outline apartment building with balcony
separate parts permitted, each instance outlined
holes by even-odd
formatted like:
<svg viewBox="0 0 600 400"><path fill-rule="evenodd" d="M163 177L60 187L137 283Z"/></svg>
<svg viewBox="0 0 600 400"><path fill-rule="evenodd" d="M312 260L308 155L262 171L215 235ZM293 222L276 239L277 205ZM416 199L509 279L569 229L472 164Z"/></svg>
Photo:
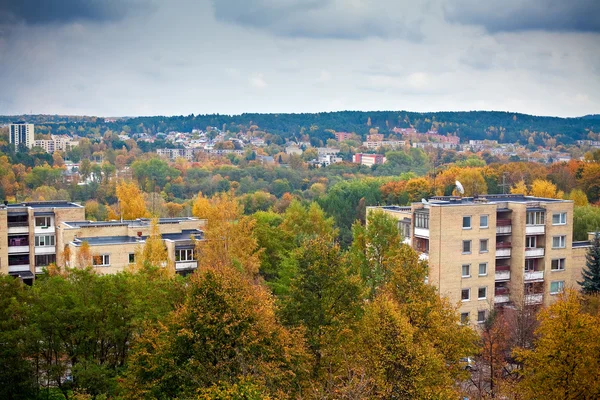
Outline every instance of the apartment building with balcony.
<svg viewBox="0 0 600 400"><path fill-rule="evenodd" d="M84 207L78 204L64 201L54 202L32 202L0 205L0 273L18 277L28 284L32 283L36 275L43 273L43 268L55 263L77 267L79 252L84 242L88 243L92 258L93 268L100 273L115 273L123 270L129 265L135 263L136 252L141 249L150 233L151 219L140 219L129 221L86 221ZM173 267L177 273L186 274L197 268L197 258L194 241L203 239L203 230L207 221L189 217L181 218L163 218L158 220L158 226L169 257L168 267Z"/></svg>
<svg viewBox="0 0 600 400"><path fill-rule="evenodd" d="M381 210L397 219L399 228L404 237L405 242L421 253L421 258L429 261L429 273L428 282L437 286L441 294L447 296L452 302L460 305L461 319L472 323L483 322L493 307L513 306L516 302L532 305L550 304L565 287L577 287L585 261L586 243L572 243L573 202L568 200L551 199L512 195L484 195L473 198L449 197L434 197L429 200L406 207L393 206L369 207L368 211Z"/></svg>
<svg viewBox="0 0 600 400"><path fill-rule="evenodd" d="M138 219L121 221L64 221L57 229L57 246L64 250L59 253L58 263L74 267L78 266L80 253L84 243L88 244L92 258L92 266L99 273L103 274L116 273L122 271L130 265L136 263L136 258L142 249L150 233L152 221L148 219ZM196 240L203 240L203 233L201 229L207 221L189 217L180 218L162 218L157 221L161 236L166 248L169 261L165 267L174 268L176 273L187 275L198 267L195 246Z"/></svg>
<svg viewBox="0 0 600 400"><path fill-rule="evenodd" d="M36 273L41 273L43 268L56 261L58 247L56 237L56 227L64 221L81 220L85 218L84 206L64 201L56 202L35 202L12 204L5 204L0 207L0 273L12 275L20 278L27 283L32 283Z"/></svg>

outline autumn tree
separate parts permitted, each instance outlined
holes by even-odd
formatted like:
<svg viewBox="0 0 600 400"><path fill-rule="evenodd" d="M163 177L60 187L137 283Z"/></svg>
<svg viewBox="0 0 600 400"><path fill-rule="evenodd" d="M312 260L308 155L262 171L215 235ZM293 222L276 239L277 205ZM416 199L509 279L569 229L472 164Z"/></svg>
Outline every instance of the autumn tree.
<svg viewBox="0 0 600 400"><path fill-rule="evenodd" d="M122 219L130 220L146 217L148 213L147 212L143 194L142 192L135 182L120 181L117 185L116 189L116 193L118 200L118 211Z"/></svg>
<svg viewBox="0 0 600 400"><path fill-rule="evenodd" d="M573 201L574 202L574 206L578 207L581 206L587 206L589 203L587 196L582 190L578 189L573 189L569 194L568 199Z"/></svg>
<svg viewBox="0 0 600 400"><path fill-rule="evenodd" d="M200 193L193 203L192 212L194 216L207 220L205 230L205 240L198 242L198 249L200 254L199 263L201 267L211 266L216 267L234 265L252 275L258 272L260 264L260 253L256 239L252 232L256 223L251 217L243 215L243 208L231 192L217 194L209 199Z"/></svg>
<svg viewBox="0 0 600 400"><path fill-rule="evenodd" d="M167 249L162 239L162 236L160 232L159 222L157 218L154 218L151 223L150 233L146 239L144 245L136 251L135 257L136 259L136 269L151 268L162 268L167 274L174 273L174 268L166 268L169 263Z"/></svg>
<svg viewBox="0 0 600 400"><path fill-rule="evenodd" d="M587 294L600 293L600 233L596 231L593 239L592 239L590 248L588 250L586 256L586 264L582 271L583 280L577 283L581 285L583 292Z"/></svg>
<svg viewBox="0 0 600 400"><path fill-rule="evenodd" d="M582 312L580 297L576 292L569 290L564 293L558 301L539 313L540 326L536 331L537 338L534 349L519 349L515 351L518 360L523 363L522 380L519 386L524 399L597 399L600 395L600 342L598 338L600 334L600 321L597 317Z"/></svg>
<svg viewBox="0 0 600 400"><path fill-rule="evenodd" d="M304 350L302 338L282 327L275 316L273 299L263 287L250 282L244 273L226 266L218 269L209 268L194 275L190 281L184 304L169 315L161 325L147 329L137 342L129 363L127 373L122 385L126 398L188 398L205 393L218 393L215 386L221 386L223 391L233 386L249 384L265 396L276 398L293 398L302 385L306 370L307 355Z"/></svg>
<svg viewBox="0 0 600 400"><path fill-rule="evenodd" d="M529 195L530 194L532 196L546 198L556 198L561 199L564 195L563 191L557 191L556 185L547 180L537 179L533 181Z"/></svg>
<svg viewBox="0 0 600 400"><path fill-rule="evenodd" d="M81 268L85 268L92 265L92 255L90 246L88 241L83 241L80 245L78 250L76 254L77 262L77 267Z"/></svg>
<svg viewBox="0 0 600 400"><path fill-rule="evenodd" d="M487 184L480 168L467 168L460 171L457 176L456 180L460 181L464 188L464 196L472 196L482 194L487 194Z"/></svg>
<svg viewBox="0 0 600 400"><path fill-rule="evenodd" d="M512 188L511 186L510 193L513 194L519 194L526 195L530 192L529 191L526 184L524 180L519 180Z"/></svg>

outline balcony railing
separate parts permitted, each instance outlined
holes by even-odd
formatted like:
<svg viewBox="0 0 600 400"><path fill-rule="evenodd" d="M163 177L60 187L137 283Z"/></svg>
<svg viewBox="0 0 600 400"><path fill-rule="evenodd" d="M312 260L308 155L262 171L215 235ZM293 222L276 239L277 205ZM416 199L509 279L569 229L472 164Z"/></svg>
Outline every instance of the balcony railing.
<svg viewBox="0 0 600 400"><path fill-rule="evenodd" d="M414 235L417 236L425 238L429 238L429 229L423 228L419 228L415 227L414 231Z"/></svg>
<svg viewBox="0 0 600 400"><path fill-rule="evenodd" d="M8 249L8 254L28 253L29 253L30 249L28 245L24 246L9 246Z"/></svg>
<svg viewBox="0 0 600 400"><path fill-rule="evenodd" d="M494 302L497 304L505 303L509 302L509 289L505 287L500 287L495 289L494 298Z"/></svg>
<svg viewBox="0 0 600 400"><path fill-rule="evenodd" d="M524 276L524 280L527 281L543 281L544 277L544 271L525 271Z"/></svg>
<svg viewBox="0 0 600 400"><path fill-rule="evenodd" d="M511 243L509 242L497 242L496 245L496 257L510 257L511 255Z"/></svg>
<svg viewBox="0 0 600 400"><path fill-rule="evenodd" d="M544 256L544 248L526 248L525 251L525 257L531 258L542 257Z"/></svg>
<svg viewBox="0 0 600 400"><path fill-rule="evenodd" d="M496 248L499 249L504 249L508 248L509 249L512 247L510 242L497 242L496 244Z"/></svg>
<svg viewBox="0 0 600 400"><path fill-rule="evenodd" d="M178 270L184 270L193 269L197 268L197 261L177 261L175 265L177 271Z"/></svg>
<svg viewBox="0 0 600 400"><path fill-rule="evenodd" d="M545 225L526 225L526 234L529 235L540 235L545 233Z"/></svg>
<svg viewBox="0 0 600 400"><path fill-rule="evenodd" d="M495 273L495 280L498 281L505 281L510 280L510 269L506 270L499 270L497 266Z"/></svg>
<svg viewBox="0 0 600 400"><path fill-rule="evenodd" d="M543 294L541 293L536 293L534 294L529 294L525 295L525 303L528 304L541 304L543 300Z"/></svg>
<svg viewBox="0 0 600 400"><path fill-rule="evenodd" d="M496 234L502 235L511 234L512 230L512 225L508 224L510 225L497 225L496 228ZM511 221L509 220L508 220L509 222Z"/></svg>

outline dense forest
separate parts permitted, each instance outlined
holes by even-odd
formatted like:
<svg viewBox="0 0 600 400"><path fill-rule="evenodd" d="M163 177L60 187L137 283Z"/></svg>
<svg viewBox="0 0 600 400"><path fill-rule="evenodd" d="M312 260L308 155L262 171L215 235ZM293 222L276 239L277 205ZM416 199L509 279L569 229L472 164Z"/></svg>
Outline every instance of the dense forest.
<svg viewBox="0 0 600 400"><path fill-rule="evenodd" d="M577 118L542 117L516 113L489 111L419 113L404 111L340 111L338 112L288 114L195 115L166 117L157 116L110 119L106 123L104 118L75 116L52 116L44 115L22 116L0 116L0 123L8 123L14 120L23 119L36 124L57 124L64 125L68 131L84 133L96 128L103 132L107 130L152 133L174 131L189 132L193 129L205 130L208 126L231 131L244 130L253 125L259 126L263 130L286 139L295 137L306 130L324 136L320 139L328 139L325 130L354 132L364 137L373 128L377 128L380 133L389 133L395 127L403 128L414 127L420 132L426 132L431 129L435 129L441 134L456 134L464 141L472 139L489 139L507 143L526 141L529 133L536 132L544 133L564 144L570 144L579 139L587 139L589 132L600 132L600 117L593 115Z"/></svg>

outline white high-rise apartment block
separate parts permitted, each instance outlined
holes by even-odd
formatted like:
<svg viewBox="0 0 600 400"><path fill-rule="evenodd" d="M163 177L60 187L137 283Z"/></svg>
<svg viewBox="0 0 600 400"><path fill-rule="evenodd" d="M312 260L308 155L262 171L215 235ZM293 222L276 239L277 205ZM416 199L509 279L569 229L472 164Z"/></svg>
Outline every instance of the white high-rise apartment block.
<svg viewBox="0 0 600 400"><path fill-rule="evenodd" d="M10 143L14 145L16 150L18 150L21 144L30 149L33 147L35 142L34 139L34 124L28 124L23 121L19 121L9 125L9 137Z"/></svg>

